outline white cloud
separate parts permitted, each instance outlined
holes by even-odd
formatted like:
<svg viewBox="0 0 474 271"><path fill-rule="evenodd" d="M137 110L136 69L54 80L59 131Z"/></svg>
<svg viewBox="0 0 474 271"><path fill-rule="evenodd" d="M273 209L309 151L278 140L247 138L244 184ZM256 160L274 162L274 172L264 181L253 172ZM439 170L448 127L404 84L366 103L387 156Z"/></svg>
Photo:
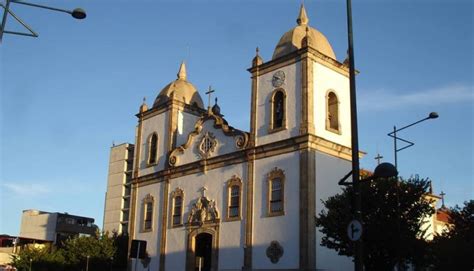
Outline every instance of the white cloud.
<svg viewBox="0 0 474 271"><path fill-rule="evenodd" d="M405 92L402 94L396 94L401 92L384 89L373 91L359 91L360 95L358 97L358 106L361 111L386 110L389 110L413 106L430 106L453 103L469 102L474 100L474 90L473 86L457 85L452 85L439 88L426 90Z"/></svg>
<svg viewBox="0 0 474 271"><path fill-rule="evenodd" d="M1 184L11 192L20 196L40 196L51 193L52 191L51 189L44 185L35 183L5 183Z"/></svg>

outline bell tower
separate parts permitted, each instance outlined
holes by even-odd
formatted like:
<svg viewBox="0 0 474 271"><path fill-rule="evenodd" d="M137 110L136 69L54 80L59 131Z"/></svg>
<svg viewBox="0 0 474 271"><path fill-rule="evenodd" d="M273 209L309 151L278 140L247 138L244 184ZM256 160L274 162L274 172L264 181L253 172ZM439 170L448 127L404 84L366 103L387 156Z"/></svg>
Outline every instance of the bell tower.
<svg viewBox="0 0 474 271"><path fill-rule="evenodd" d="M264 158L254 160L255 191L254 196L258 198L259 186L265 187L265 179L259 179L258 172L265 172L265 167L277 165L275 169L283 171L285 180L292 180L285 183L284 197L296 196L293 201L284 201L285 217L267 219L283 224L298 221L298 225L295 229L297 243L292 251L297 251L297 262L289 264L283 268L296 264L301 269L332 268L343 269L352 263L349 258L341 260L341 267L330 266L325 263L340 261L337 254L321 246L321 233L316 230L314 216L322 210L321 201L339 192L338 180L351 170L351 142L349 76L349 71L346 65L338 61L329 41L322 33L309 25L309 18L302 4L294 27L283 35L276 46L271 60L265 62L259 54L258 48L249 70L252 80L250 142L257 150L264 149ZM252 229L256 232L265 228L267 222L263 219L253 222L256 226ZM253 243L270 241L254 237ZM271 268L263 264L255 266L255 262L252 268ZM285 210L297 210L296 214ZM257 202L255 208L260 208Z"/></svg>

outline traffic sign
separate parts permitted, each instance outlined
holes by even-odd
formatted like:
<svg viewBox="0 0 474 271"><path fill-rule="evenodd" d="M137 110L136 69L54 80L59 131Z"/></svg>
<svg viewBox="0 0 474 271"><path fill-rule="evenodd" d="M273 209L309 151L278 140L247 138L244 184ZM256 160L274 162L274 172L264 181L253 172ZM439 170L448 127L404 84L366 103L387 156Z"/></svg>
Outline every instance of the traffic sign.
<svg viewBox="0 0 474 271"><path fill-rule="evenodd" d="M347 228L347 234L350 240L353 241L357 241L361 238L363 229L362 226L362 224L357 220L352 220L349 224Z"/></svg>

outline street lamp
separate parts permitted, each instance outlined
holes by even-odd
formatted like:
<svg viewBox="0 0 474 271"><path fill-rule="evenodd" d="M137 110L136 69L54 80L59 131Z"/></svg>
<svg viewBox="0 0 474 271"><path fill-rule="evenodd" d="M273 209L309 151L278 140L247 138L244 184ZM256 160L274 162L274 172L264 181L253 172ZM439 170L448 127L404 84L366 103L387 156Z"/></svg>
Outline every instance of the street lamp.
<svg viewBox="0 0 474 271"><path fill-rule="evenodd" d="M356 97L355 67L353 41L352 16L352 7L351 0L346 0L347 17L348 43L349 76L350 96L351 129L351 140L352 172L352 176L354 192L353 207L354 205L354 221L360 225L362 224L361 202L360 187L359 188L360 178L359 151L358 138L357 110ZM363 248L361 239L355 241L355 254L354 258L355 266L354 265L355 271L363 271Z"/></svg>
<svg viewBox="0 0 474 271"><path fill-rule="evenodd" d="M407 128L415 125L421 122L431 119L435 119L439 117L439 116L436 112L432 112L425 118L420 120L413 123L397 129L395 125L393 128L393 131L387 134L389 136L393 138L394 140L394 159L395 167L398 168L397 157L397 153L400 151L410 147L414 145L415 143L409 141L396 136L398 132ZM405 146L401 148L397 148L397 140L399 140L408 144L408 145Z"/></svg>
<svg viewBox="0 0 474 271"><path fill-rule="evenodd" d="M70 14L73 18L78 19L82 19L86 18L86 13L82 8L77 8L73 10L69 10L51 7L43 5L35 4L26 2L19 0L6 0L5 4L0 3L0 7L4 9L2 20L0 27L0 44L4 34L10 34L26 36L34 37L38 37L38 34L28 25L19 18L10 8L10 3L14 3L29 6L60 12L66 13ZM6 21L8 14L9 14L19 23L27 29L30 32L28 33L13 31L9 31L5 30Z"/></svg>
<svg viewBox="0 0 474 271"><path fill-rule="evenodd" d="M398 164L397 153L414 145L416 143L397 137L397 132L405 129L415 125L421 122L431 119L435 119L440 116L435 112L431 112L427 117L398 129L395 125L393 128L393 132L386 134L394 139L394 158L395 168L399 169L398 168ZM397 196L397 217L398 215L397 226L398 234L401 235L400 217L400 213L399 186L399 182L397 178L397 190L396 188ZM397 269L400 270L402 263L400 257L401 250L400 245L401 239L400 237L397 246L397 252L398 258L397 265ZM397 140L399 140L407 144L407 145L401 148L397 148Z"/></svg>

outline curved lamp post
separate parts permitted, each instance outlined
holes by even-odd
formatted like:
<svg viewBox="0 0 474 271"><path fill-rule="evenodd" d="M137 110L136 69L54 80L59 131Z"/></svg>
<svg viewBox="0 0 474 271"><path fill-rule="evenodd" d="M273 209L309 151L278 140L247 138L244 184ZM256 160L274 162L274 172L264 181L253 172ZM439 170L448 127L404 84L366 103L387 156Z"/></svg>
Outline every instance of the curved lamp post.
<svg viewBox="0 0 474 271"><path fill-rule="evenodd" d="M409 141L396 136L398 132L405 129L415 125L421 122L431 119L435 119L439 117L438 113L434 112L432 112L425 118L420 120L413 123L397 129L396 125L393 127L393 131L387 134L389 136L393 138L394 140L394 159L395 167L398 168L397 153L400 151L410 147L414 145L415 143ZM403 146L405 147L399 148L397 146L397 140L399 140L408 144L409 145Z"/></svg>
<svg viewBox="0 0 474 271"><path fill-rule="evenodd" d="M66 13L70 14L73 18L78 19L82 19L86 18L86 13L82 8L77 8L73 10L69 10L51 7L43 5L35 4L22 1L18 0L6 0L5 4L0 3L0 7L4 9L2 20L0 27L0 44L4 34L10 34L26 36L34 37L38 37L38 34L28 25L19 18L10 8L10 4L13 3L29 6L50 10L60 12ZM9 14L19 23L27 29L29 33L13 31L9 31L5 30L5 27L8 14Z"/></svg>

